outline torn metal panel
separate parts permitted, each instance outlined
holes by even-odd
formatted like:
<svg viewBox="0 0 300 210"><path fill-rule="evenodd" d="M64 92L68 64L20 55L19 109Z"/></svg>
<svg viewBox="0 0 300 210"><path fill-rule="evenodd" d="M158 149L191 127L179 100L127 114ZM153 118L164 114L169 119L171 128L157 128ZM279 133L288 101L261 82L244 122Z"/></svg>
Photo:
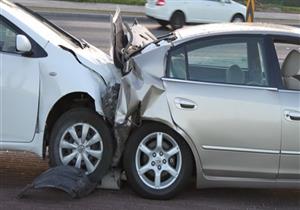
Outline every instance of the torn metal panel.
<svg viewBox="0 0 300 210"><path fill-rule="evenodd" d="M120 88L120 84L117 83L113 86L108 86L105 93L102 96L102 101L101 99L102 104L103 112L106 119L107 120L112 124L110 125L114 125L115 117L115 113L118 101L119 94Z"/></svg>
<svg viewBox="0 0 300 210"><path fill-rule="evenodd" d="M166 60L165 56L172 45L172 41L176 39L176 36L173 32L162 37L155 37L148 29L141 25L136 21L130 26L125 23L124 24L119 9L111 19L112 29L112 42L111 51L116 67L121 68L123 76L118 84L108 88L106 93L102 98L105 116L109 122L113 125L113 129L116 146L112 166L117 167L123 153L127 139L133 127L138 127L143 119L147 119L163 121L171 125L172 121L163 84L162 78L165 74ZM155 111L152 109L158 109Z"/></svg>
<svg viewBox="0 0 300 210"><path fill-rule="evenodd" d="M69 166L59 166L57 167L48 169L47 171L43 173L33 181L33 183L24 188L19 194L17 198L23 198L26 192L30 189L53 188L61 190L69 194L73 198L81 198L86 196L90 194L96 187L98 183L92 183L87 176L84 171L80 170L80 169Z"/></svg>
<svg viewBox="0 0 300 210"><path fill-rule="evenodd" d="M143 71L139 65L137 65L136 60L133 58L127 62L127 68L131 69L128 74L121 79L118 101L115 112L114 123L114 132L117 144L117 146L113 161L113 166L117 166L120 160L125 147L126 141L131 131L132 127L140 125L142 119L150 119L154 120L165 121L170 124L172 120L162 79L164 72L162 72L160 76L156 71L156 75L151 72Z"/></svg>

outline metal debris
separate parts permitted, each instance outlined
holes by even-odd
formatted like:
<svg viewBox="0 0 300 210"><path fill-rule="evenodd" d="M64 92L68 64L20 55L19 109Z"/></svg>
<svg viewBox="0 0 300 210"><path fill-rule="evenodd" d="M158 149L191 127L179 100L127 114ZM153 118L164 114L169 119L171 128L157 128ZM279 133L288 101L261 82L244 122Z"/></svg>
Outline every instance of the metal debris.
<svg viewBox="0 0 300 210"><path fill-rule="evenodd" d="M69 166L60 166L49 169L36 178L33 183L27 186L18 194L18 198L23 198L29 189L34 189L49 188L53 188L61 190L69 194L73 198L81 198L86 196L93 192L97 185L97 183L92 183L87 176L84 171L80 170L80 169Z"/></svg>

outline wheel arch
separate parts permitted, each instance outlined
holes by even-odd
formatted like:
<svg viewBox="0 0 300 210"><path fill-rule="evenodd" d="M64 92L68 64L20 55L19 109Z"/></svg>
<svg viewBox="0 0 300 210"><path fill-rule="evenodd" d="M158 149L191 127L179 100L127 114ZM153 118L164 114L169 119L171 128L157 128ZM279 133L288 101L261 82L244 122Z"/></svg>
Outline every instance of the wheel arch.
<svg viewBox="0 0 300 210"><path fill-rule="evenodd" d="M238 12L236 13L231 17L230 22L232 22L234 18L238 16L242 17L245 22L246 20L246 19L244 15L242 13Z"/></svg>
<svg viewBox="0 0 300 210"><path fill-rule="evenodd" d="M184 17L186 23L187 18L186 20L186 15L184 11L180 9L176 9L172 14L171 13L170 20L169 20L170 22L174 14L178 12L178 13L182 13Z"/></svg>
<svg viewBox="0 0 300 210"><path fill-rule="evenodd" d="M52 130L55 123L59 118L62 114L71 109L76 108L83 107L96 111L95 99L87 93L85 92L73 92L66 95L65 95L58 100L56 102L51 108L48 114L46 119L44 128L43 145L43 156L45 159L46 152L46 148L49 144L50 135Z"/></svg>

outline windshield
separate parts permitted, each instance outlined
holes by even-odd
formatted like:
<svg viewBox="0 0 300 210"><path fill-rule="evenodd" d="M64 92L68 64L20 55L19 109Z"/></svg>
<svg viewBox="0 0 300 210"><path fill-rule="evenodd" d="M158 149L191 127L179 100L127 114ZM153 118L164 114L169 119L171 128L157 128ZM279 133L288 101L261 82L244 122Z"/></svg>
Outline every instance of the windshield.
<svg viewBox="0 0 300 210"><path fill-rule="evenodd" d="M45 25L62 38L83 49L86 47L87 47L87 43L84 41L77 38L69 33L65 31L61 28L48 20L37 13L36 13L28 8L20 4L17 3L15 4L25 12L29 14L33 17L35 18Z"/></svg>

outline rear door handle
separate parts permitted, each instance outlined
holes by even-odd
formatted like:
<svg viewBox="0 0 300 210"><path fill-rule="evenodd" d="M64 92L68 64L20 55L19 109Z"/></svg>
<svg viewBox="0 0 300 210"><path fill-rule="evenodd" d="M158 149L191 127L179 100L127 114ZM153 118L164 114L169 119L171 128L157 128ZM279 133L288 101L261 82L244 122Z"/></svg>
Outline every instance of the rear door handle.
<svg viewBox="0 0 300 210"><path fill-rule="evenodd" d="M296 111L285 111L285 118L289 121L300 121L300 112Z"/></svg>
<svg viewBox="0 0 300 210"><path fill-rule="evenodd" d="M182 109L186 109L195 110L197 108L197 104L191 100L182 98L175 98L175 104L177 108Z"/></svg>

